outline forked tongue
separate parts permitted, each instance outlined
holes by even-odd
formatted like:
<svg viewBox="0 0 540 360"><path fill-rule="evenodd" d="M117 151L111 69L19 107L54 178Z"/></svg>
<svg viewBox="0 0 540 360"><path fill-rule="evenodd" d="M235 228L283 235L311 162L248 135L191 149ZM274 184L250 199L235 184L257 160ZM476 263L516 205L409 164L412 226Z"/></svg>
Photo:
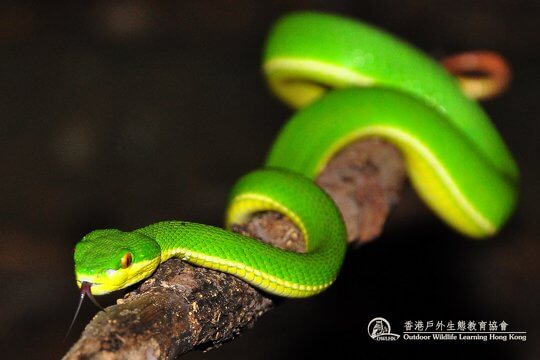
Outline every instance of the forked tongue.
<svg viewBox="0 0 540 360"><path fill-rule="evenodd" d="M85 295L100 309L106 311L97 301L91 292L91 287L93 284L82 280L81 287L80 298L74 316L63 340L64 343L71 331L77 318L81 308Z"/></svg>

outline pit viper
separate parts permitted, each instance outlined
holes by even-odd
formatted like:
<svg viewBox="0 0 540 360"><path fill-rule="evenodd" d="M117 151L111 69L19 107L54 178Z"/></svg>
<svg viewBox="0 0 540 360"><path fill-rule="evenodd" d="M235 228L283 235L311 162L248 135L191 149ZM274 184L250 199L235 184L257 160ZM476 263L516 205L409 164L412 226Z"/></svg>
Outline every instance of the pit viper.
<svg viewBox="0 0 540 360"><path fill-rule="evenodd" d="M514 208L517 196L518 168L502 139L482 108L463 93L455 79L436 62L411 45L369 24L337 15L308 12L289 14L278 21L271 30L264 52L263 69L270 88L275 95L297 111L286 124L275 141L263 166L241 178L233 188L226 214L226 228L235 223L244 223L253 213L270 210L286 215L303 233L306 244L306 253L287 252L256 240L221 228L181 221L163 221L127 233L116 229L94 230L76 244L74 255L76 280L80 288L97 295L127 287L150 276L160 263L175 256L193 264L233 274L266 292L286 297L307 297L323 291L335 280L341 266L346 248L346 229L339 211L326 193L313 182L333 156L349 144L363 138L376 137L391 143L402 152L411 183L424 202L444 221L459 232L474 238L483 238L495 234L505 222Z"/></svg>

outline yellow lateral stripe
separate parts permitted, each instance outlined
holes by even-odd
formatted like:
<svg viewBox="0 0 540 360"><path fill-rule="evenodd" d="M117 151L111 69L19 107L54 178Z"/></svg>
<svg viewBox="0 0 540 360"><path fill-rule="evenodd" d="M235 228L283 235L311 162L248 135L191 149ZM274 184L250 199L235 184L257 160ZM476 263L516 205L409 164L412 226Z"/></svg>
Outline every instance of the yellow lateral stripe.
<svg viewBox="0 0 540 360"><path fill-rule="evenodd" d="M301 108L311 103L322 96L326 92L328 87L341 88L355 86L369 86L375 83L374 79L351 70L331 63L304 58L281 57L277 57L264 62L263 67L271 90L283 100L291 106L295 108Z"/></svg>
<svg viewBox="0 0 540 360"><path fill-rule="evenodd" d="M257 211L272 210L277 211L286 216L299 228L303 235L307 250L309 247L309 234L302 220L298 215L280 203L264 195L253 193L244 193L234 198L231 202L230 208L227 210L227 215L226 225L228 229L232 223L241 223L246 221L248 216ZM253 207L246 206L241 204L250 201L257 201L261 202L261 205L265 205L269 207L260 210Z"/></svg>
<svg viewBox="0 0 540 360"><path fill-rule="evenodd" d="M361 86L368 86L375 83L375 79L358 73L338 65L311 59L302 58L276 57L263 63L263 68L270 79L273 73L283 70L292 71L292 69L299 69L302 71L319 76L322 74L326 76L331 76L331 78L340 82L334 86L356 85Z"/></svg>
<svg viewBox="0 0 540 360"><path fill-rule="evenodd" d="M181 254L181 258L186 261L197 265L210 268L216 270L230 273L266 290L275 294L284 294L286 289L292 296L299 296L313 294L317 293L330 286L333 281L319 285L309 285L299 284L276 277L258 269L253 268L245 264L197 252L185 248L167 249L167 255L177 256ZM267 280L271 283L266 286L262 285L263 280ZM229 268L235 268L235 272L230 271ZM239 273L243 270L244 274ZM276 287L271 285L278 285Z"/></svg>
<svg viewBox="0 0 540 360"><path fill-rule="evenodd" d="M392 139L398 139L415 150L431 165L435 172L447 187L454 198L464 212L481 228L488 233L495 233L496 227L477 210L467 199L458 188L445 169L440 164L436 157L428 150L430 149L413 137L404 132L394 128L383 126L371 126L349 134L336 143L322 158L318 164L315 171L315 175L319 174L333 155L349 143L362 137L370 135L378 135Z"/></svg>

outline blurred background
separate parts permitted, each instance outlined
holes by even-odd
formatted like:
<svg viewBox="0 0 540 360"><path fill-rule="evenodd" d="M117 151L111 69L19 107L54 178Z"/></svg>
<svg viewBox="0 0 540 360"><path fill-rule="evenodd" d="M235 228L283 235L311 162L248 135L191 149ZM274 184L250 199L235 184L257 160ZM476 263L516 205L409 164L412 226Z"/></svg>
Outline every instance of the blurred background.
<svg viewBox="0 0 540 360"><path fill-rule="evenodd" d="M291 111L270 95L261 76L260 57L267 30L278 17L293 10L308 9L336 12L369 21L407 40L437 58L464 50L489 49L505 54L514 69L514 80L508 94L484 104L518 160L522 171L522 198L515 216L498 236L486 242L467 240L446 227L427 210L410 190L406 190L381 239L349 252L341 276L330 290L312 299L286 301L238 339L208 353L194 352L185 359L285 359L330 356L346 349L354 358L427 357L441 359L478 355L490 359L540 359L538 335L540 321L539 258L539 158L538 84L540 3L535 1L342 1L152 1L36 2L4 1L0 6L0 353L2 358L51 359L62 357L97 310L87 302L68 342L61 343L74 311L78 296L73 274L72 250L76 242L91 229L113 227L129 230L163 219L180 219L220 225L228 191L239 175L258 167L277 132ZM529 332L527 342L449 343L377 343L367 336L367 324L375 315L387 318L399 334L406 320L505 320L511 330ZM111 305L120 294L103 298L101 302Z"/></svg>

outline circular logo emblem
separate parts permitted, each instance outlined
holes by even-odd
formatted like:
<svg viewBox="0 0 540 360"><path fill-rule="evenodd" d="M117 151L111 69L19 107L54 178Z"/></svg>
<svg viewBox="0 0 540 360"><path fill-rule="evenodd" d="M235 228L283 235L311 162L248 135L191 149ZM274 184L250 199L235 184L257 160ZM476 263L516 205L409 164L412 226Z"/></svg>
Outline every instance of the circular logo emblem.
<svg viewBox="0 0 540 360"><path fill-rule="evenodd" d="M369 336L373 339L379 341L394 341L398 339L400 335L395 334L391 333L391 327L389 322L385 318L381 317L376 317L369 322L367 329Z"/></svg>

